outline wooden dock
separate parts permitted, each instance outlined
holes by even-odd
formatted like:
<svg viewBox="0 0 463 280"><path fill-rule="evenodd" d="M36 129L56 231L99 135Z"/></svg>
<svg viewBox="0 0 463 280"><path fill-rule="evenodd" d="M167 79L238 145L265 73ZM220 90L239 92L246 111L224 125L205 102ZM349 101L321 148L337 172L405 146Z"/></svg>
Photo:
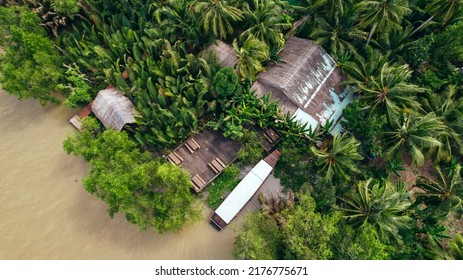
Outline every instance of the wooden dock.
<svg viewBox="0 0 463 280"><path fill-rule="evenodd" d="M173 152L166 156L166 159L173 164L183 167L189 173L193 189L199 193L224 170L224 168L235 160L238 152L241 148L241 144L233 140L224 137L220 131L207 130L197 135L191 137L177 147Z"/></svg>
<svg viewBox="0 0 463 280"><path fill-rule="evenodd" d="M69 122L81 132L83 131L82 119L83 119L88 116L92 113L92 108L93 100L88 104L77 114L72 117L69 121Z"/></svg>

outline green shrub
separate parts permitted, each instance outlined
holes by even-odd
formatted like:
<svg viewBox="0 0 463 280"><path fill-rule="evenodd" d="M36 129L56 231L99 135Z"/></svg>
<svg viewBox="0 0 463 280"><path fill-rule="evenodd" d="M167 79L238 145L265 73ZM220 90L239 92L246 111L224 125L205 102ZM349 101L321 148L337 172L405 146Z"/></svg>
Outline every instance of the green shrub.
<svg viewBox="0 0 463 280"><path fill-rule="evenodd" d="M240 181L239 177L240 169L235 165L231 165L226 167L222 173L214 180L212 184L208 187L209 195L206 200L207 205L211 208L215 209L222 203L223 199L223 195L228 191L232 191Z"/></svg>

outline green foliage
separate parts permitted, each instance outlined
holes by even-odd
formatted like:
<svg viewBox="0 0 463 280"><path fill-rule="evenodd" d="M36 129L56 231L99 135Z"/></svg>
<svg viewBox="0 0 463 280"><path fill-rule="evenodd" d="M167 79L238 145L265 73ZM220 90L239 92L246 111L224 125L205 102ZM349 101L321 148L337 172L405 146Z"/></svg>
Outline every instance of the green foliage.
<svg viewBox="0 0 463 280"><path fill-rule="evenodd" d="M52 95L57 86L59 81L63 75L61 67L62 59L58 54L53 45L53 42L44 36L44 30L35 25L41 20L35 15L22 8L8 8L0 7L1 22L0 31L4 37L0 42L5 49L5 53L0 58L0 81L5 91L21 99L36 98L42 106L51 103L58 103L58 99Z"/></svg>
<svg viewBox="0 0 463 280"><path fill-rule="evenodd" d="M385 63L381 68L377 76L369 77L372 80L366 85L362 84L358 84L360 90L363 94L361 100L366 104L370 105L372 112L376 112L378 114L386 114L390 123L394 122L399 117L400 112L412 110L412 111L416 111L420 109L420 105L416 100L416 94L424 91L424 89L408 82L409 78L411 77L412 71L410 71L408 65L401 65Z"/></svg>
<svg viewBox="0 0 463 280"><path fill-rule="evenodd" d="M233 47L236 53L238 61L236 67L239 74L240 80L244 81L246 80L251 81L255 81L257 74L265 70L261 63L269 58L269 47L265 43L261 41L253 35L249 35L241 45L236 38L233 42Z"/></svg>
<svg viewBox="0 0 463 280"><path fill-rule="evenodd" d="M238 78L231 67L224 67L219 70L214 76L212 83L212 88L217 95L216 99L220 105L221 110L224 111L229 107L231 99L239 93L240 87L238 84Z"/></svg>
<svg viewBox="0 0 463 280"><path fill-rule="evenodd" d="M452 1L444 0L431 0L433 1L429 1L428 5L426 6L426 10L439 20L445 23L451 19L457 12L462 10L463 8L463 1L461 0L450 0Z"/></svg>
<svg viewBox="0 0 463 280"><path fill-rule="evenodd" d="M411 10L408 6L408 1L398 0L378 0L374 1L361 1L358 5L361 9L361 14L359 18L359 26L362 28L371 27L370 36L377 30L379 32L388 32L394 29L400 29L402 21L405 15L409 14Z"/></svg>
<svg viewBox="0 0 463 280"><path fill-rule="evenodd" d="M396 158L405 153L409 154L414 164L421 165L424 163L426 153L442 147L443 144L441 139L450 132L448 127L443 123L441 118L436 116L433 112L424 116L404 115L393 124L393 129L384 133L385 145L386 149L385 156L388 158Z"/></svg>
<svg viewBox="0 0 463 280"><path fill-rule="evenodd" d="M221 114L217 120L208 122L208 125L215 130L222 128L224 136L236 140L241 140L244 136L243 126L247 125L256 125L262 128L267 128L280 121L278 103L267 96L260 98L255 95L254 91L250 91L248 84L243 90L238 90L233 99L229 102L227 110Z"/></svg>
<svg viewBox="0 0 463 280"><path fill-rule="evenodd" d="M209 195L206 200L206 202L210 208L215 209L223 202L225 193L231 191L236 187L240 180L239 177L240 169L234 165L230 165L224 169L222 173L214 180L208 188Z"/></svg>
<svg viewBox="0 0 463 280"><path fill-rule="evenodd" d="M72 16L73 16L78 13L80 9L78 0L51 0L51 6L54 10L55 11L63 15Z"/></svg>
<svg viewBox="0 0 463 280"><path fill-rule="evenodd" d="M456 234L450 243L449 242L449 247L450 253L452 258L456 260L463 260L463 237L461 234L457 234L457 236Z"/></svg>
<svg viewBox="0 0 463 280"><path fill-rule="evenodd" d="M262 159L263 154L264 150L259 141L258 136L256 132L251 130L247 130L243 132L243 137L239 140L245 145L238 153L237 157L239 161L242 165L250 165L255 164Z"/></svg>
<svg viewBox="0 0 463 280"><path fill-rule="evenodd" d="M462 137L463 129L463 125L460 121L463 116L463 99L458 95L458 91L456 85L448 85L443 91L438 93L429 91L427 91L420 101L421 101L424 110L429 113L434 113L438 117L439 117L446 127L444 127L446 133L442 133L437 137L443 144L434 149L431 149L429 154L436 162L441 161L450 162L453 156L462 155L463 153L463 141Z"/></svg>
<svg viewBox="0 0 463 280"><path fill-rule="evenodd" d="M344 203L342 210L347 220L357 226L364 226L367 222L374 226L380 239L385 242L391 240L401 241L401 237L399 231L405 229L410 228L411 224L411 219L406 212L411 206L410 194L404 189L402 185L393 185L390 181L379 182L369 179L365 181L356 182L356 188L346 195L342 200Z"/></svg>
<svg viewBox="0 0 463 280"><path fill-rule="evenodd" d="M429 60L432 52L432 46L435 42L435 37L432 33L415 41L410 44L409 48L405 52L404 57L407 62L413 69L417 69L423 63Z"/></svg>
<svg viewBox="0 0 463 280"><path fill-rule="evenodd" d="M171 164L153 160L152 155L147 152L141 152L137 147L136 143L129 139L125 132L117 132L113 130L106 130L100 134L95 133L96 129L95 121L90 119L85 122L85 131L69 137L64 142L65 152L82 156L89 162L90 168L89 174L84 180L84 186L88 192L93 194L108 204L108 213L112 217L119 212L123 214L129 222L137 225L140 230L145 230L152 227L161 233L170 230L179 230L188 222L196 220L200 217L200 212L194 205L194 199L191 194L189 176L184 170Z"/></svg>
<svg viewBox="0 0 463 280"><path fill-rule="evenodd" d="M428 69L421 75L416 78L416 83L433 91L439 91L442 87L444 85L448 82L442 79L441 79L435 71Z"/></svg>
<svg viewBox="0 0 463 280"><path fill-rule="evenodd" d="M343 128L353 134L361 143L361 147L364 153L375 156L381 154L382 146L379 144L380 134L383 130L387 120L384 115L379 115L369 114L369 111L357 99L343 110L343 115L344 119L341 121Z"/></svg>
<svg viewBox="0 0 463 280"><path fill-rule="evenodd" d="M338 179L349 181L351 178L351 174L357 173L361 173L357 163L364 158L359 151L360 142L353 137L346 134L338 135L340 134L335 134L331 142L329 147L324 147L318 148L311 145L310 149L315 156L315 164L320 167L320 174L324 182L330 183Z"/></svg>
<svg viewBox="0 0 463 280"><path fill-rule="evenodd" d="M442 64L446 61L448 61L454 64L459 64L463 63L463 51L461 47L463 44L463 21L459 21L454 24L449 26L441 33L435 36L436 38L434 43L432 47L432 60L434 64L438 66Z"/></svg>
<svg viewBox="0 0 463 280"><path fill-rule="evenodd" d="M232 95L235 91L237 87L238 83L238 79L232 68L228 67L224 67L219 70L214 76L212 84L213 84L213 89L217 92L219 97L222 99L226 99Z"/></svg>
<svg viewBox="0 0 463 280"><path fill-rule="evenodd" d="M256 212L249 215L243 225L239 234L237 235L232 253L235 259L254 260L268 260L279 259L278 254L281 244L281 235L276 222L268 216L260 212Z"/></svg>
<svg viewBox="0 0 463 280"><path fill-rule="evenodd" d="M332 244L333 244L333 259L344 260L386 260L391 258L390 252L394 248L381 242L378 238L376 231L373 226L367 223L362 226L358 230L354 230L350 225L339 222L339 232L334 236Z"/></svg>
<svg viewBox="0 0 463 280"><path fill-rule="evenodd" d="M436 166L437 180L429 178L420 175L417 180L417 186L424 190L424 193L417 194L417 200L425 204L429 211L433 211L433 215L444 218L456 212L459 213L463 213L463 182L461 178L461 166L457 164L453 167L452 174L445 174L438 165Z"/></svg>
<svg viewBox="0 0 463 280"><path fill-rule="evenodd" d="M98 150L94 149L88 143L93 142L95 138L102 130L101 126L97 119L92 117L87 117L82 120L82 124L85 129L82 133L75 134L64 141L63 146L66 153L76 155L82 155L85 160L89 162L92 158L96 157L99 152Z"/></svg>
<svg viewBox="0 0 463 280"><path fill-rule="evenodd" d="M78 105L87 103L91 101L96 95L91 93L92 90L90 86L86 81L85 75L80 72L77 66L74 65L73 67L68 67L68 70L64 73L66 74L65 78L67 82L66 84L60 84L56 87L63 91L67 96L67 97L64 103L67 107L74 108Z"/></svg>
<svg viewBox="0 0 463 280"><path fill-rule="evenodd" d="M280 179L281 184L287 189L289 189L295 192L298 192L304 183L310 182L312 183L315 179L316 169L311 158L308 157L306 150L301 147L283 147L280 149L281 153L279 161L278 161L274 171L275 176Z"/></svg>
<svg viewBox="0 0 463 280"><path fill-rule="evenodd" d="M354 42L362 42L367 40L367 32L360 30L354 26L355 20L358 16L358 7L353 7L343 12L336 12L333 16L328 18L320 17L316 18L315 21L316 26L309 35L309 38L314 39L319 44L323 46L328 52L334 56L337 56L347 52L352 53L357 53L357 49L354 44Z"/></svg>
<svg viewBox="0 0 463 280"><path fill-rule="evenodd" d="M240 38L246 38L251 35L263 42L270 47L274 47L280 49L284 46L285 40L282 32L290 28L291 26L291 20L284 9L282 4L280 1L270 0L254 0L252 1L242 1L243 5L242 10L244 11L244 15L248 28L240 34Z"/></svg>
<svg viewBox="0 0 463 280"><path fill-rule="evenodd" d="M315 208L315 201L309 195L301 195L298 202L294 208L285 210L282 214L284 221L281 233L283 242L285 245L285 259L301 259L305 260L322 259L329 259L333 256L330 241L338 231L337 224L340 218L340 214L335 212L327 215L323 215L314 212Z"/></svg>
<svg viewBox="0 0 463 280"><path fill-rule="evenodd" d="M448 241L447 228L444 224L446 223L446 220L436 213L432 207L425 207L418 199L411 208L413 212L411 215L412 223L410 228L400 231L403 238L403 244L397 247L397 250L394 257L400 259L414 259L418 260L425 259L438 259L447 258L443 245Z"/></svg>
<svg viewBox="0 0 463 280"><path fill-rule="evenodd" d="M237 22L243 20L243 12L229 3L229 1L202 0L195 2L194 8L197 13L202 19L202 24L205 32L209 34L211 33L217 37L221 39L225 39L228 35L233 33L232 23Z"/></svg>

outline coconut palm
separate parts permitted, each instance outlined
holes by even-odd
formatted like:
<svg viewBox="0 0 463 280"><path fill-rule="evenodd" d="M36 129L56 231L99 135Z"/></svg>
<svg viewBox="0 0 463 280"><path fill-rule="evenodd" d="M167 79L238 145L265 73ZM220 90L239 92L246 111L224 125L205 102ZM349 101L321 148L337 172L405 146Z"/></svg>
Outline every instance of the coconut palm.
<svg viewBox="0 0 463 280"><path fill-rule="evenodd" d="M198 20L193 12L192 6L181 0L169 0L161 6L154 9L154 16L162 29L165 36L171 36L168 41L174 42L180 38L181 40L185 41L187 46L194 48L198 48L207 40Z"/></svg>
<svg viewBox="0 0 463 280"><path fill-rule="evenodd" d="M365 87L369 87L374 77L378 76L384 64L388 62L389 60L387 55L383 55L380 51L376 49L368 48L366 52L366 57L355 55L353 59L343 64L343 71L348 75L348 79L343 84L354 86L354 90L358 92L360 91L360 86Z"/></svg>
<svg viewBox="0 0 463 280"><path fill-rule="evenodd" d="M315 156L315 162L320 168L321 173L324 174L322 180L327 183L331 183L333 180L338 178L347 181L351 179L351 174L356 173L360 173L357 162L363 159L363 156L361 155L359 150L360 142L352 136L348 136L347 134L335 134L329 147L318 148L312 145L311 150Z"/></svg>
<svg viewBox="0 0 463 280"><path fill-rule="evenodd" d="M449 247L450 255L453 259L458 260L463 260L463 235L461 234L456 234L453 238L451 242L448 243Z"/></svg>
<svg viewBox="0 0 463 280"><path fill-rule="evenodd" d="M308 37L314 38L316 42L324 47L330 53L334 55L340 55L346 52L356 54L356 49L353 43L354 40L361 41L365 41L367 38L367 33L356 28L353 24L357 16L357 8L353 7L345 12L336 12L333 16L325 18L324 17L320 17L315 20L316 26Z"/></svg>
<svg viewBox="0 0 463 280"><path fill-rule="evenodd" d="M435 215L442 217L463 209L462 196L463 198L463 182L461 176L461 166L457 164L449 175L444 173L439 166L435 167L437 175L437 180L429 178L420 175L417 180L417 186L424 190L426 193L417 193L417 197L427 205L427 207L432 207L435 211Z"/></svg>
<svg viewBox="0 0 463 280"><path fill-rule="evenodd" d="M312 7L316 9L321 8L325 10L328 17L328 18L332 18L336 13L344 14L350 7L353 2L352 0L312 0Z"/></svg>
<svg viewBox="0 0 463 280"><path fill-rule="evenodd" d="M378 37L377 42L371 42L380 49L381 49L384 54L389 54L390 59L405 65L406 61L401 55L412 45L413 41L414 40L410 40L410 34L412 30L412 25L408 24L401 29L395 29L389 32L380 34Z"/></svg>
<svg viewBox="0 0 463 280"><path fill-rule="evenodd" d="M391 125L393 126L393 130L384 133L386 150L386 157L391 158L396 157L405 153L409 154L414 164L421 165L424 163L426 152L443 145L441 139L442 135L449 133L448 128L444 123L440 117L438 117L433 113L429 113L424 116L418 116L411 114L404 114L394 122Z"/></svg>
<svg viewBox="0 0 463 280"><path fill-rule="evenodd" d="M381 68L378 76L372 77L368 84L369 85L359 84L358 83L359 91L363 94L361 98L364 103L371 105L372 111L380 114L383 113L388 117L389 122L393 123L398 117L401 111L420 111L420 105L415 99L415 94L423 91L424 89L412 84L406 82L410 77L412 72L407 65L401 65L385 63Z"/></svg>
<svg viewBox="0 0 463 280"><path fill-rule="evenodd" d="M463 9L463 0L431 0L426 7L426 11L427 11L432 15L409 35L412 36L423 28L427 26L434 18L438 19L444 24L451 19L456 12Z"/></svg>
<svg viewBox="0 0 463 280"><path fill-rule="evenodd" d="M463 129L463 124L461 121L463 118L463 98L457 98L457 87L454 85L449 85L440 95L430 91L425 92L425 97L421 98L420 102L426 112L434 112L436 116L441 117L443 121L448 127L448 133L442 135L442 139L443 145L432 151L435 161L441 160L450 161L452 157L452 147L460 154L463 154L463 141L462 137Z"/></svg>
<svg viewBox="0 0 463 280"><path fill-rule="evenodd" d="M206 33L208 33L212 30L213 34L221 39L225 39L229 34L233 33L232 23L237 22L243 20L243 15L242 11L232 5L229 4L229 1L223 0L199 0L192 4L202 20L203 27Z"/></svg>
<svg viewBox="0 0 463 280"><path fill-rule="evenodd" d="M370 27L370 33L366 45L368 45L373 35L376 31L382 32L388 32L394 29L401 29L401 24L403 17L412 11L408 7L408 1L404 0L375 0L373 1L363 1L358 4L358 7L363 11L361 16L359 18L359 28L365 28Z"/></svg>
<svg viewBox="0 0 463 280"><path fill-rule="evenodd" d="M354 223L354 225L361 226L368 223L374 226L381 240L386 241L393 237L397 241L401 240L399 233L400 230L409 228L411 225L411 219L406 213L412 203L409 194L401 184L395 185L388 181L375 181L370 178L369 180L356 182L356 188L341 199L344 203L341 209L348 221Z"/></svg>
<svg viewBox="0 0 463 280"><path fill-rule="evenodd" d="M252 34L257 38L270 46L274 46L278 48L283 47L285 41L282 32L291 27L291 23L287 21L282 7L276 0L251 0L251 4L246 1L243 5L244 14L250 27L240 35L242 38L246 38Z"/></svg>
<svg viewBox="0 0 463 280"><path fill-rule="evenodd" d="M268 46L263 42L258 39L251 34L244 42L241 46L236 38L233 42L233 47L236 53L238 61L236 67L241 80L247 80L254 81L258 73L264 70L264 67L262 66L262 62L268 59L269 53Z"/></svg>

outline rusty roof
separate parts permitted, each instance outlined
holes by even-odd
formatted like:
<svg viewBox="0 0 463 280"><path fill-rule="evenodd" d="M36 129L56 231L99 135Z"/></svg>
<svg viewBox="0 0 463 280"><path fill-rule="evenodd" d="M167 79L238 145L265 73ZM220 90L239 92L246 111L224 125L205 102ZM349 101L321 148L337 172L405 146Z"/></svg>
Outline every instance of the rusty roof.
<svg viewBox="0 0 463 280"><path fill-rule="evenodd" d="M238 61L235 51L232 46L229 45L222 41L218 40L216 42L208 47L208 51L213 52L214 52L219 63L222 67L229 67L234 68Z"/></svg>
<svg viewBox="0 0 463 280"><path fill-rule="evenodd" d="M352 98L352 93L339 85L344 78L340 70L336 67L336 63L322 47L313 43L312 41L295 37L291 37L287 41L285 46L279 55L282 62L267 67L267 71L260 74L251 89L256 91L258 96L262 96L270 92L272 93L272 97L278 100L283 109L293 115L296 115L300 121L310 119L307 123L312 124L316 123L323 124L330 118L336 122L340 117L340 112L349 103Z"/></svg>

